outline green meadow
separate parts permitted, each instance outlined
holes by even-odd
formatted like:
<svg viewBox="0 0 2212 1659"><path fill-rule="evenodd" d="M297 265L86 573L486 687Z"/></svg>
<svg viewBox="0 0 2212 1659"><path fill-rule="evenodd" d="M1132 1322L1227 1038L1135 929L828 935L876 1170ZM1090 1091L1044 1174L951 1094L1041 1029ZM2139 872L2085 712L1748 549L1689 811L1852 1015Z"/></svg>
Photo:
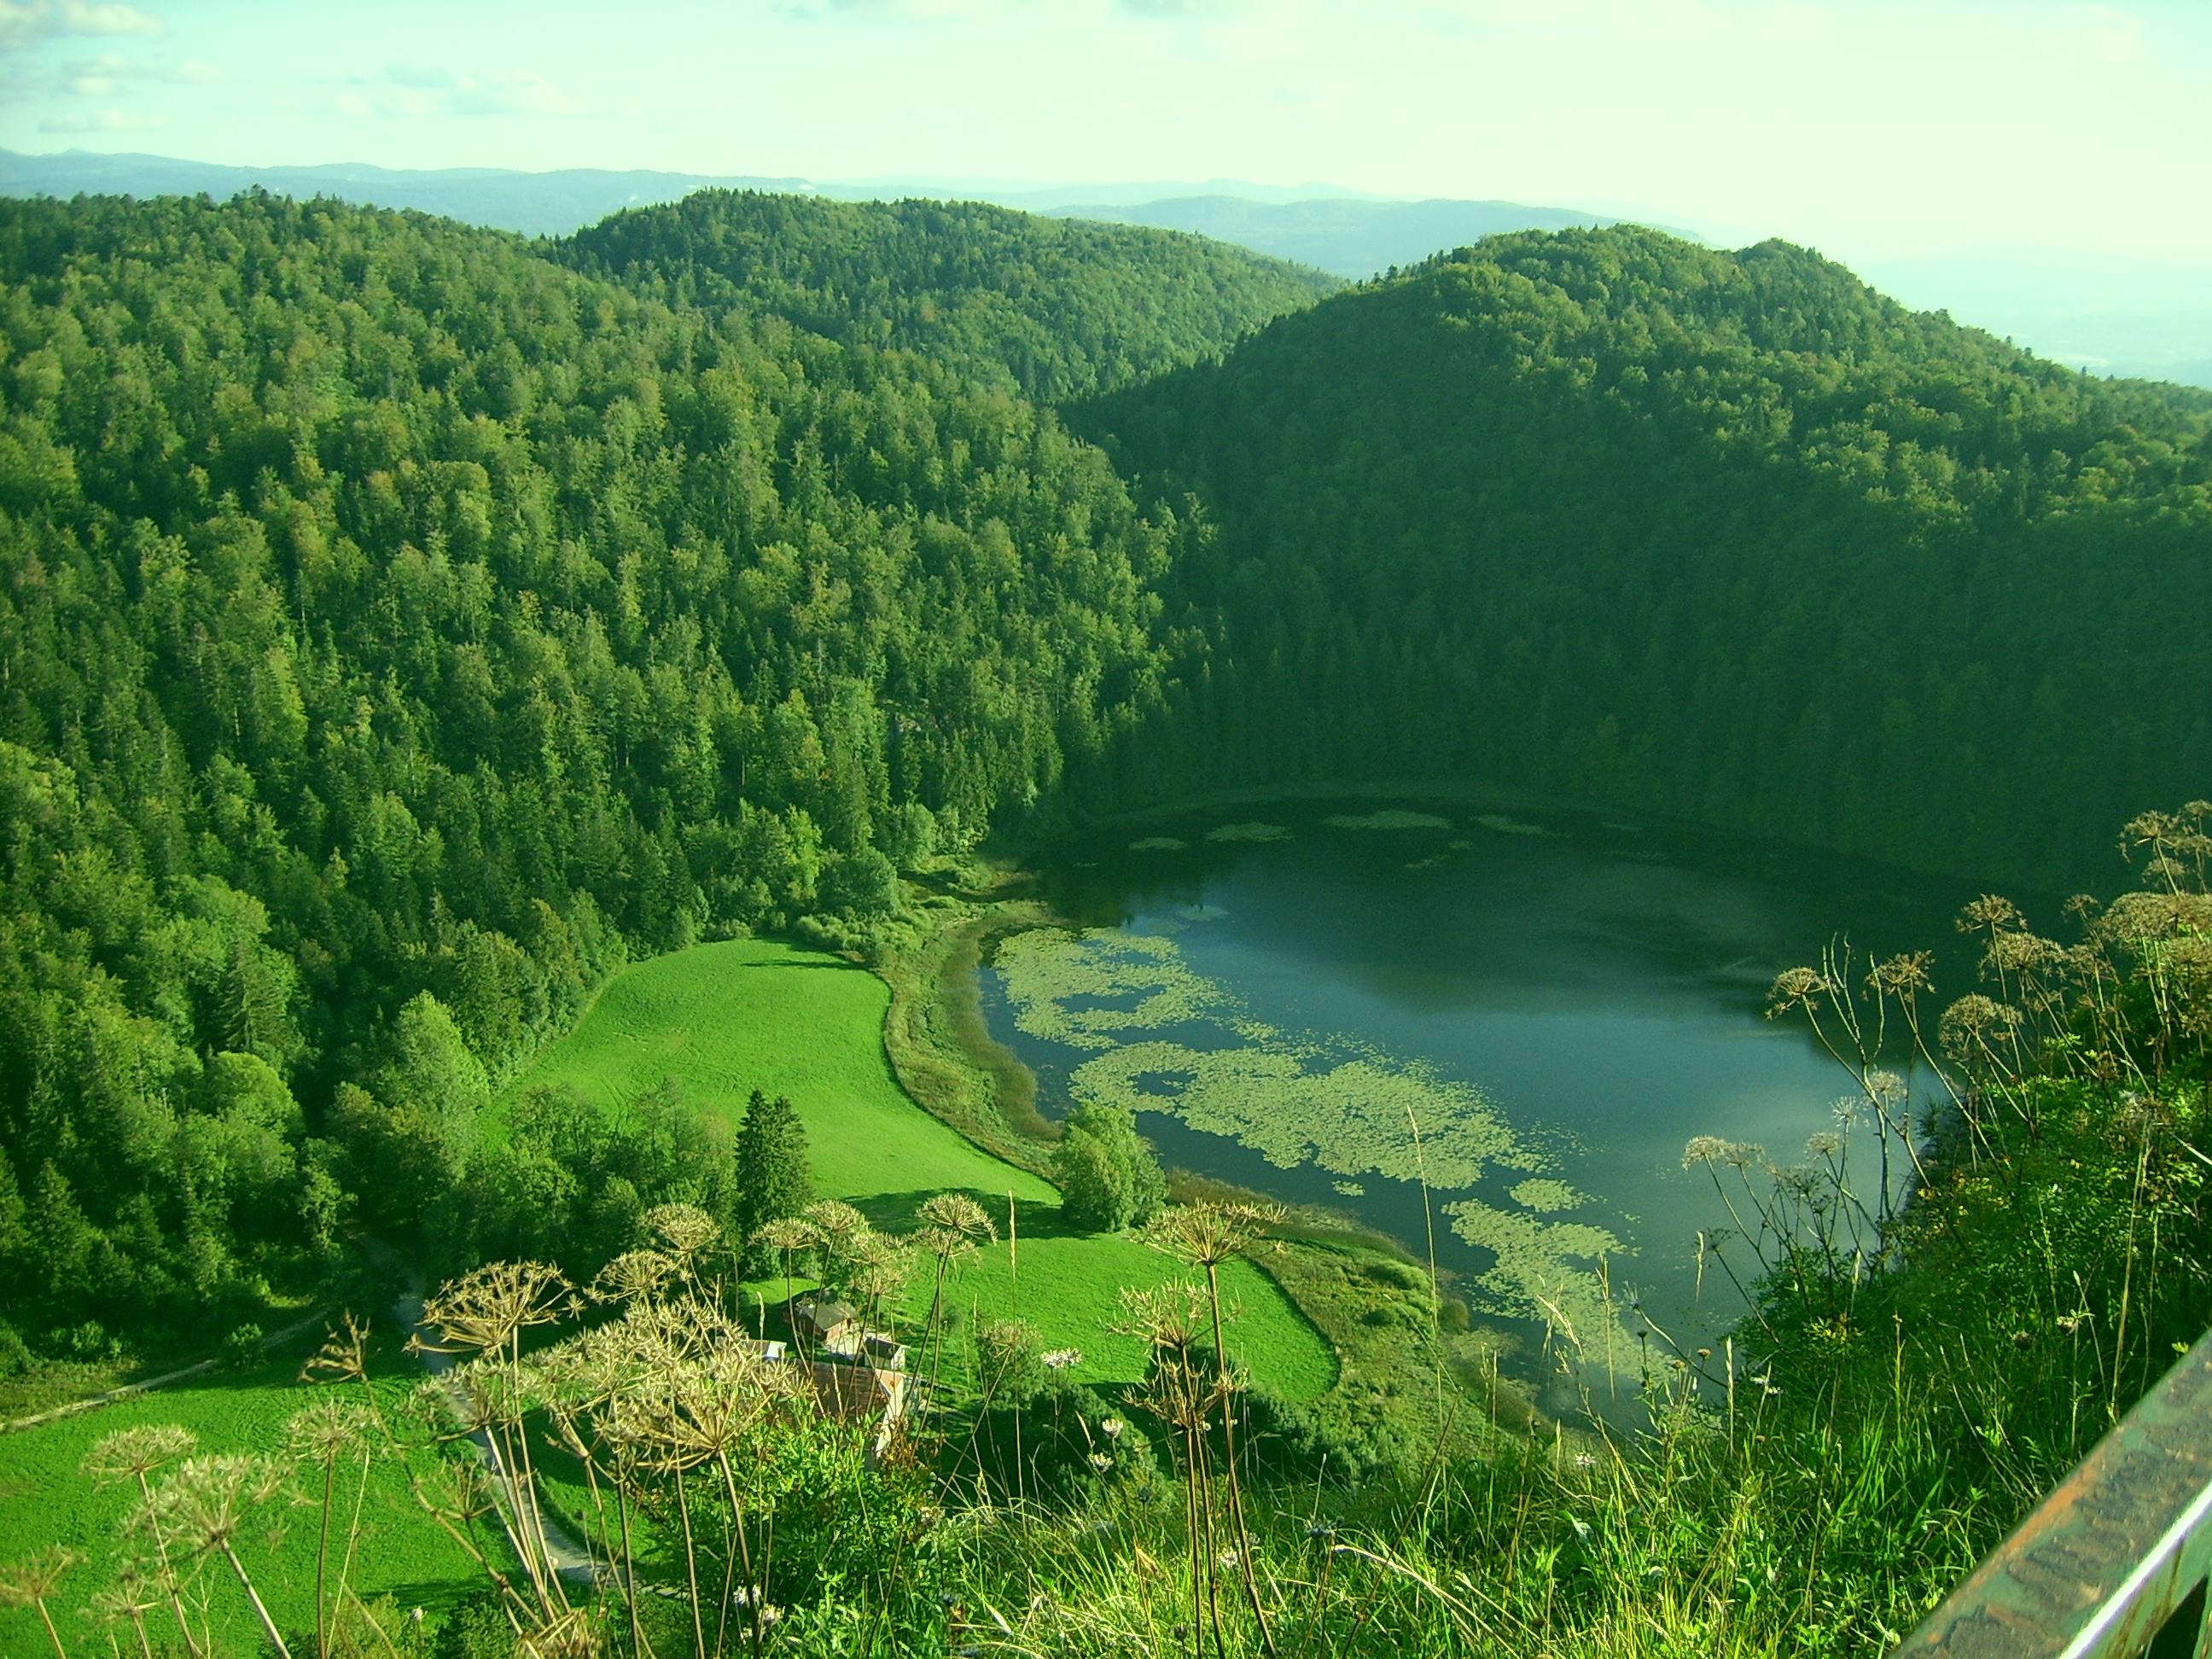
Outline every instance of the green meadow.
<svg viewBox="0 0 2212 1659"><path fill-rule="evenodd" d="M567 1086L608 1113L673 1077L695 1109L736 1123L752 1090L789 1096L805 1126L817 1194L853 1202L882 1228L902 1230L923 1197L952 1188L973 1193L1006 1228L1010 1200L1016 1207L1017 1244L1002 1241L963 1267L946 1299L960 1322L1018 1316L1037 1326L1048 1346L1080 1349L1085 1360L1073 1374L1090 1382L1137 1381L1144 1366L1140 1344L1113 1332L1121 1287L1153 1285L1180 1272L1176 1263L1127 1237L1074 1235L1060 1224L1057 1193L1045 1182L981 1150L915 1103L893 1074L882 1040L890 992L878 976L832 956L757 939L705 945L633 966L610 981L580 1024L513 1082L508 1094L536 1085ZM1240 1260L1224 1270L1224 1286L1243 1311L1231 1346L1264 1385L1294 1399L1316 1397L1332 1384L1336 1364L1326 1342L1267 1276ZM909 1305L917 1327L927 1313L930 1287L920 1283Z"/></svg>
<svg viewBox="0 0 2212 1659"><path fill-rule="evenodd" d="M64 1580L50 1607L72 1654L107 1652L106 1632L87 1613L91 1595L112 1583L124 1546L118 1525L136 1495L135 1487L98 1487L77 1473L85 1453L101 1436L143 1424L181 1425L197 1435L202 1453L274 1453L282 1449L287 1419L319 1396L316 1386L297 1382L297 1353L252 1371L221 1372L0 1438L0 1555L16 1560L49 1545L62 1545L85 1558ZM462 1550L422 1514L409 1489L409 1471L380 1455L371 1461L352 1583L366 1601L388 1596L404 1612L420 1607L433 1617L478 1585L481 1575ZM282 1629L312 1630L317 1545L314 1510L295 1504L289 1490L257 1511L240 1534L236 1547ZM230 1571L217 1562L203 1565L197 1582L211 1628L225 1652L259 1652L260 1632ZM376 1387L387 1411L419 1381L422 1372L389 1330L376 1352ZM49 1652L33 1611L0 1608L0 1654ZM319 1478L303 1472L292 1484L300 1496L319 1495ZM166 1614L150 1624L155 1637L176 1634ZM335 1385L358 1400L358 1385ZM341 1470L341 1492L356 1489Z"/></svg>
<svg viewBox="0 0 2212 1659"><path fill-rule="evenodd" d="M854 1202L883 1227L902 1228L921 1197L955 1188L975 1194L1006 1226L1011 1203L1018 1231L957 1268L945 1290L956 1349L966 1328L1017 1315L1037 1326L1048 1346L1082 1352L1073 1376L1096 1384L1138 1381L1146 1358L1139 1340L1115 1332L1122 1287L1155 1284L1186 1270L1131 1237L1075 1234L1060 1224L1056 1192L1042 1180L981 1151L918 1107L897 1084L880 1038L890 993L876 976L834 957L765 942L707 945L629 968L610 982L585 1018L510 1086L567 1085L608 1113L672 1076L696 1109L736 1122L753 1088L789 1095L805 1124L818 1193ZM221 1374L0 1438L0 1536L11 1559L57 1542L84 1554L54 1605L73 1650L106 1645L85 1610L91 1592L112 1580L126 1492L95 1487L76 1473L86 1449L103 1434L142 1423L182 1423L208 1451L276 1451L286 1420L313 1397L291 1358L250 1372ZM415 1506L403 1470L380 1459L373 1465L356 1577L362 1595L438 1611L479 1582L471 1562ZM1331 1348L1267 1275L1241 1259L1222 1271L1227 1297L1239 1310L1230 1348L1263 1385L1295 1400L1327 1392L1337 1375ZM300 1630L311 1620L315 1545L312 1511L280 1499L261 1512L240 1550L280 1624ZM258 1634L234 1580L205 1578L215 1632L235 1650L251 1650ZM33 1613L0 1610L0 1652L30 1651L40 1637ZM393 1400L421 1375L387 1336L380 1387ZM909 1330L920 1331L932 1288L925 1275L908 1293ZM580 1514L584 1494L556 1477L548 1482L556 1503Z"/></svg>

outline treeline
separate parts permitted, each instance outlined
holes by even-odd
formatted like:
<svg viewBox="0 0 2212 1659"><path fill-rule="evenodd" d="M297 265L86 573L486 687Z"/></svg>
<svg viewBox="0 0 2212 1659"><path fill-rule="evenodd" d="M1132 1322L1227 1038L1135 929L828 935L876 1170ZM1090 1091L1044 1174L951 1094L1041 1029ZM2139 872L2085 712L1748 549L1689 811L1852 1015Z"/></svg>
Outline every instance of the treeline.
<svg viewBox="0 0 2212 1659"><path fill-rule="evenodd" d="M465 1183L480 1104L628 958L755 929L863 951L898 901L897 870L984 835L1235 783L1396 775L1510 781L1904 860L2054 885L2091 885L2108 828L2143 799L2197 798L2212 749L2200 640L2212 635L2212 394L2086 379L1872 294L1838 266L1782 244L1723 253L1637 228L1510 236L1315 305L1309 273L1165 233L1032 220L993 209L719 195L626 216L557 246L415 216L284 200L0 203L0 1316L53 1345L65 1327L185 1328L319 1278L358 1229L490 1250L420 1208L422 1168ZM738 1202L669 1170L658 1145L547 1152L587 1194L622 1170L641 1201ZM1125 1218L1158 1201L1105 1133L1066 1152L1078 1207ZM470 1202L526 1233L538 1175ZM1076 398L1089 444L1020 393Z"/></svg>
<svg viewBox="0 0 2212 1659"><path fill-rule="evenodd" d="M706 190L677 203L623 211L559 244L558 258L645 294L711 313L777 315L803 329L843 343L917 351L979 385L1048 404L1119 389L1171 368L1213 359L1240 336L1342 285L1322 273L1202 239L1145 228L1048 219L975 202L848 203L796 196Z"/></svg>
<svg viewBox="0 0 2212 1659"><path fill-rule="evenodd" d="M1194 497L1210 522L1170 580L1170 618L1188 629L1173 702L1133 748L1120 787L1129 796L1289 779L1473 777L1623 804L1914 865L2054 888L2112 884L2108 830L2145 800L2200 795L2212 763L2212 702L2203 644L2212 622L2212 393L2081 376L1934 314L1908 313L1825 258L1778 242L1729 252L1627 228L1502 236L1278 321L1220 364L1194 367L1091 404L1077 421L1170 501Z"/></svg>
<svg viewBox="0 0 2212 1659"><path fill-rule="evenodd" d="M465 1164L474 1113L502 1079L628 957L758 928L854 947L898 900L894 864L969 843L1003 807L1042 798L1158 699L1156 586L1176 532L1144 521L1105 459L1040 411L912 353L836 343L759 307L677 307L565 268L517 239L420 217L258 197L232 202L0 202L0 1310L27 1331L190 1327L319 1274L349 1228L406 1232ZM1260 314L1285 291L1279 272L1255 259L1230 319ZM1203 320L1173 337L1187 356L1203 346ZM592 1167L652 1158L601 1147ZM1122 284L1180 281L1168 266Z"/></svg>

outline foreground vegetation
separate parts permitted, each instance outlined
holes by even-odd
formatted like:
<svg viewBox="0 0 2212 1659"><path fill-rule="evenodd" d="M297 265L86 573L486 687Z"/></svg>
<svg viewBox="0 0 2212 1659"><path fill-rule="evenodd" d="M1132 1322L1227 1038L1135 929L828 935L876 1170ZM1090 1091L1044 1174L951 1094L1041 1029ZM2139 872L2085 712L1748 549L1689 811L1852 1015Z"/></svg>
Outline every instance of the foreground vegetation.
<svg viewBox="0 0 2212 1659"><path fill-rule="evenodd" d="M2130 826L2148 879L2108 906L2075 905L2076 942L2041 936L2004 900L1981 899L1961 919L1982 945L1984 989L1939 1002L1923 954L1865 963L1842 946L1776 981L1774 1016L1809 1020L1856 1082L1855 1114L1895 1180L1851 1165L1845 1136L1817 1135L1802 1164L1778 1167L1759 1148L1693 1140L1685 1161L1711 1171L1744 1224L1718 1250L1755 1297L1722 1352L1674 1352L1654 1327L1639 1367L1644 1424L1540 1421L1438 1366L1437 1429L1425 1455L1366 1465L1248 1376L1219 1273L1289 1224L1281 1212L1212 1199L1169 1209L1143 1236L1181 1279L1121 1294L1111 1324L1146 1353L1142 1377L1109 1392L1081 1385L1033 1328L1004 1318L955 1333L942 1296L897 1304L897 1255L940 1285L993 1239L989 1212L959 1194L929 1200L908 1244L884 1242L849 1206L821 1203L769 1242L907 1334L933 1404L874 1468L866 1429L814 1410L792 1370L753 1358L718 1228L696 1207L664 1205L581 1297L550 1267L477 1268L434 1297L426 1322L461 1364L459 1393L425 1389L411 1413L365 1410L363 1352L342 1333L313 1366L356 1434L417 1462L455 1437L454 1402L520 1466L541 1462L566 1522L623 1571L595 1589L563 1579L526 1528L508 1553L476 1539L495 1498L465 1458L415 1488L424 1521L481 1555L482 1589L438 1623L361 1602L328 1570L319 1625L294 1613L293 1652L902 1654L946 1650L1014 1654L1875 1654L1896 1641L2200 1333L2212 1294L2201 1139L2212 1003L2212 803ZM202 1460L160 1475L134 1535L194 1563L191 1594L247 1608L252 1565L230 1563L190 1499L224 1471ZM37 1607L99 1588L59 1556L12 1570L17 1633L35 1638ZM299 1534L344 1510L349 1486L316 1487L316 1442L295 1428ZM101 1603L152 1644L165 1579L141 1559L137 1603ZM239 1537L254 1496L272 1505L287 1466L272 1462L234 1480ZM1910 1099L1899 1066L1937 1079L1935 1101ZM1576 1332L1559 1329L1560 1361L1577 1361Z"/></svg>
<svg viewBox="0 0 2212 1659"><path fill-rule="evenodd" d="M455 1656L590 1653L1871 1652L1911 1621L2196 1334L2205 1317L2206 807L2130 826L2147 882L2053 943L1994 898L1974 908L1988 986L1939 1001L1923 960L1829 960L1784 978L1777 1014L1813 1019L1851 1072L1883 1170L1693 1142L1739 1217L1717 1253L1753 1310L1717 1354L1636 1334L1644 1424L1542 1421L1513 1401L1430 1277L1321 1223L1158 1179L1114 1100L1056 1142L1014 1083L968 1066L948 983L998 919L957 872L984 834L1252 780L1451 772L1642 803L1917 862L2075 881L2123 805L2197 787L2212 407L2200 393L2086 380L1881 298L1802 249L1698 250L1640 228L1503 239L1338 297L1275 264L1159 237L972 211L709 198L547 246L409 216L255 198L0 203L0 1375L23 1397L226 1343L326 1302L370 1319L321 1357L322 1395L242 1387L186 1437L198 1394L14 1442L8 1538L57 1547L0 1577L9 1642ZM907 1342L927 1407L885 1455L736 1339L769 1329L771 1290L818 1284ZM390 1402L372 1382L396 1299L421 1282L459 1381ZM458 1407L611 1571L575 1584L455 1432ZM78 1447L131 1514L120 1540L67 1473ZM375 1539L344 1517L404 1497L409 1520ZM1587 1376L1574 1310L1559 1309L1555 1357ZM1078 437L1043 399L1085 397ZM456 1559L480 1588L444 1613ZM1904 1074L1946 1079L1929 1113Z"/></svg>

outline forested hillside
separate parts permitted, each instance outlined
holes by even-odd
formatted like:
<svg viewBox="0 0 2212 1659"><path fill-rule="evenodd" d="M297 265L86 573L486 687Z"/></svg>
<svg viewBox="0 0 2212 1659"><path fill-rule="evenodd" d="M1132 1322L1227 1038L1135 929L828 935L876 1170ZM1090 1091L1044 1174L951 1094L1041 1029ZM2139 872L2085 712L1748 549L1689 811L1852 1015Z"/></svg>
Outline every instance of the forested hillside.
<svg viewBox="0 0 2212 1659"><path fill-rule="evenodd" d="M972 202L847 203L795 196L705 190L678 204L624 211L559 245L560 256L584 270L612 277L641 292L710 311L774 314L831 339L915 349L979 382L1048 404L1117 389L1172 368L1213 358L1242 335L1340 286L1322 273L1219 243L1143 227L1061 222Z"/></svg>
<svg viewBox="0 0 2212 1659"><path fill-rule="evenodd" d="M1775 242L1730 253L1626 228L1504 236L1279 321L1221 365L1197 367L1091 405L1079 422L1168 496L1195 491L1214 528L1173 579L1173 611L1211 651L1187 665L1175 708L1134 751L1130 793L1298 777L1469 777L1521 783L1987 878L2069 887L2110 881L2109 831L2145 802L2202 795L2212 762L2212 394L2080 376L1929 313L1909 313L1814 253Z"/></svg>
<svg viewBox="0 0 2212 1659"><path fill-rule="evenodd" d="M324 1269L350 1204L404 1215L464 1157L488 1080L564 1024L621 958L750 927L851 942L895 901L891 857L974 837L1000 806L1047 792L1154 696L1153 598L1167 552L1102 458L1029 407L907 355L845 348L771 316L678 311L561 267L515 238L412 216L259 198L0 203L0 1299L23 1328L191 1321Z"/></svg>
<svg viewBox="0 0 2212 1659"><path fill-rule="evenodd" d="M328 1271L352 1224L404 1234L470 1160L476 1107L627 957L754 929L862 949L898 898L895 866L984 834L1235 783L1386 775L1516 781L1932 866L2073 884L2133 807L2200 795L2212 744L2201 641L2212 636L2211 396L2082 379L1885 300L1802 250L1705 251L1636 228L1513 236L1307 308L1314 278L1168 233L1066 225L984 209L705 195L551 246L426 218L276 199L0 204L0 1302L21 1327L185 1325ZM1081 408L1088 446L1013 389L1055 397L1124 386Z"/></svg>

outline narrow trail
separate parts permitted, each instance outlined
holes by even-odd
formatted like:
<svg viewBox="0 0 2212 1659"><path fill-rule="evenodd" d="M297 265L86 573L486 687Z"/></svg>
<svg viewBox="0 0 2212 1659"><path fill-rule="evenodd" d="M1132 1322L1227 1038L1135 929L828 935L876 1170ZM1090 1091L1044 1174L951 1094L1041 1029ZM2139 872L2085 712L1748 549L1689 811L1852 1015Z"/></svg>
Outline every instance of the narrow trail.
<svg viewBox="0 0 2212 1659"><path fill-rule="evenodd" d="M224 1364L223 1359L212 1358L162 1375L127 1384L35 1413L0 1424L0 1435L25 1430L165 1388L177 1382L216 1370ZM259 1340L264 1351L271 1350L305 1331L325 1316L326 1310L319 1310Z"/></svg>
<svg viewBox="0 0 2212 1659"><path fill-rule="evenodd" d="M496 1496L495 1509L518 1562L527 1564L535 1553L526 1550L518 1528L529 1528L529 1534L544 1540L543 1557L560 1580L573 1584L598 1583L611 1571L545 1512L533 1481L506 1466L495 1443L485 1430L477 1429L466 1431L490 1480ZM434 1340L437 1334L421 1323L424 1304L419 1297L407 1296L395 1304L393 1312L402 1326L427 1343ZM433 1378L447 1379L453 1366L453 1357L422 1346L416 1352ZM466 1400L459 1382L445 1379L442 1389L458 1420L466 1422Z"/></svg>

